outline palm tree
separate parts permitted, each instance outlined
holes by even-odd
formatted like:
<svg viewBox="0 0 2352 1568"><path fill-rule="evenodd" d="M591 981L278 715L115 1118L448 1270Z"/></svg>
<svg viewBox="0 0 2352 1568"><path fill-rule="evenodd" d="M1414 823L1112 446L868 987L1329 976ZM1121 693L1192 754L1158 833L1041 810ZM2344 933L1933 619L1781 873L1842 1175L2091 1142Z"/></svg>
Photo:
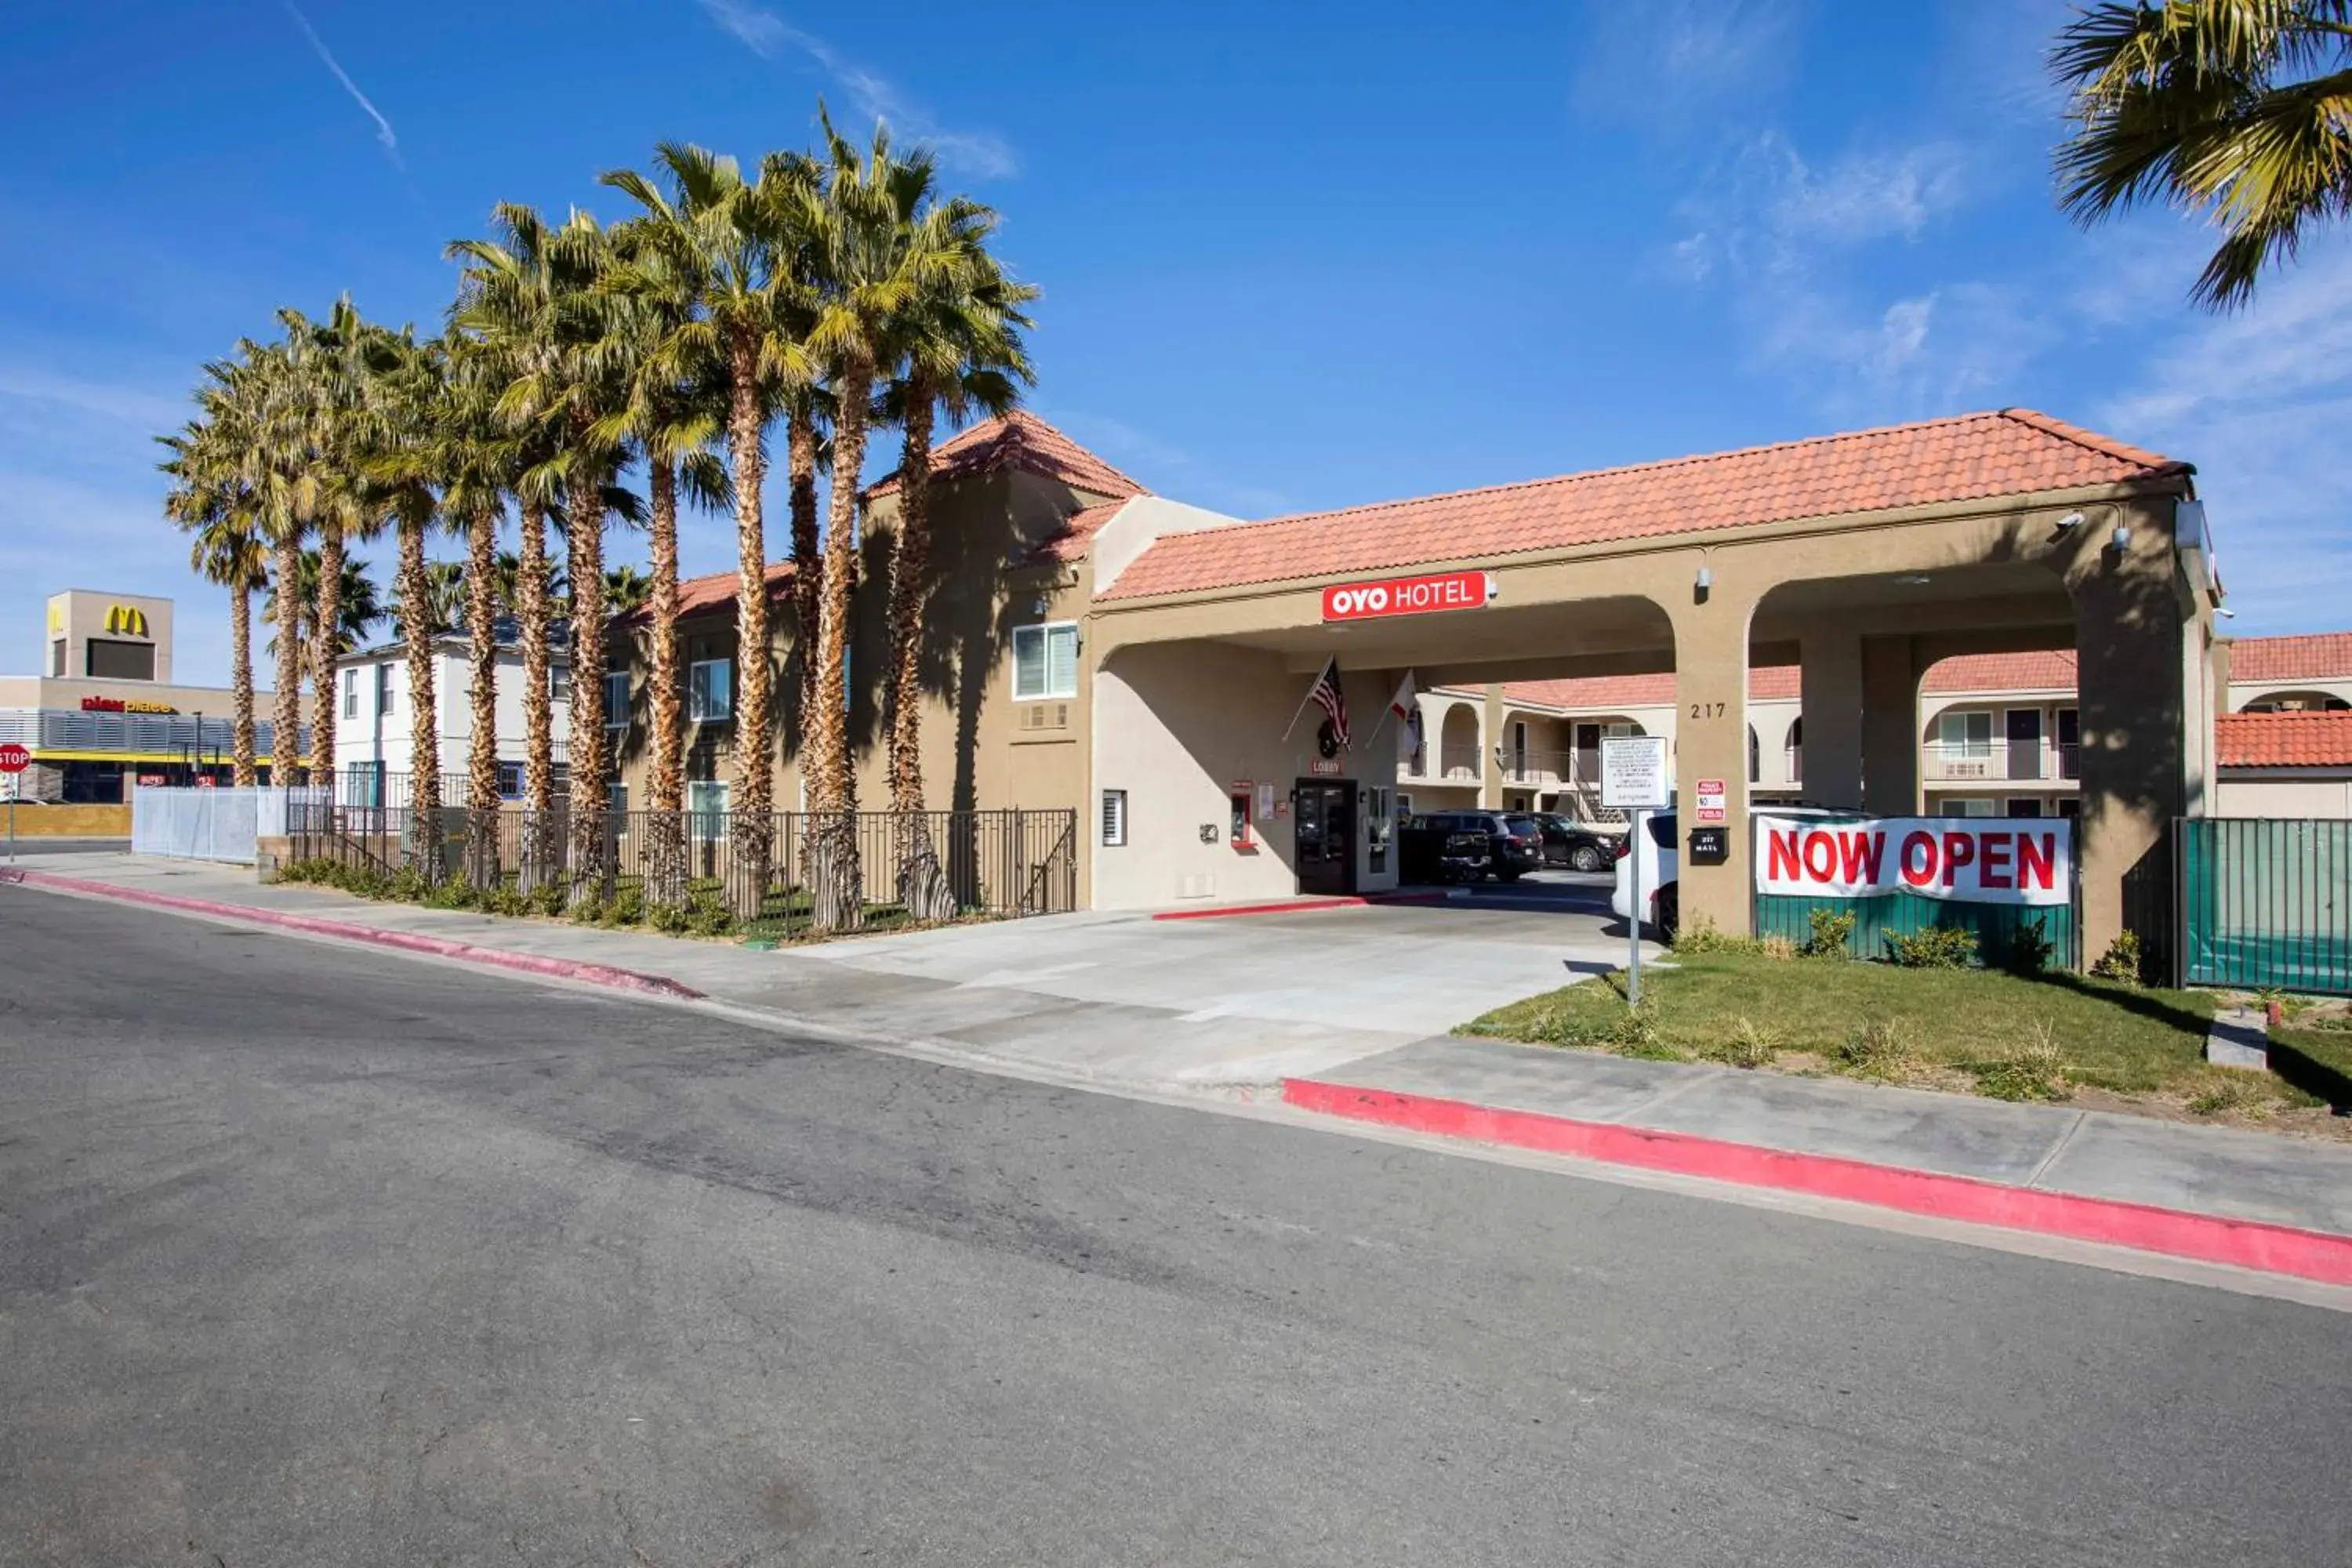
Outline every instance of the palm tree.
<svg viewBox="0 0 2352 1568"><path fill-rule="evenodd" d="M848 752L846 667L857 505L875 382L894 364L900 326L931 289L953 288L973 268L971 233L985 237L991 215L961 198L934 201L934 160L922 150L900 158L879 124L865 153L840 134L819 106L829 166L822 188L803 195L812 241L817 310L807 337L810 350L829 376L835 404L831 503L816 646L816 689L807 722L811 811L821 818L813 866L814 924L829 931L862 924L863 902L854 825L855 779Z"/></svg>
<svg viewBox="0 0 2352 1568"><path fill-rule="evenodd" d="M2306 226L2352 213L2352 0L2166 0L2157 5L2107 0L2079 14L2062 32L2050 58L2053 74L2073 94L2072 115L2080 127L2055 155L2064 210L2086 224L2149 200L2207 215L2226 235L2194 285L2193 298L2211 308L2246 303L2263 268L2294 257Z"/></svg>
<svg viewBox="0 0 2352 1568"><path fill-rule="evenodd" d="M625 563L606 569L604 575L604 595L608 616L620 616L644 606L652 595L654 581L633 566ZM670 517L667 545L673 605L671 616L674 643L676 563L676 478L674 472L668 479Z"/></svg>
<svg viewBox="0 0 2352 1568"><path fill-rule="evenodd" d="M445 636L457 631L467 622L468 592L464 562L428 559L423 566L425 591L423 616L434 636ZM397 574L388 610L390 615L405 627L408 618Z"/></svg>
<svg viewBox="0 0 2352 1568"><path fill-rule="evenodd" d="M556 253L555 231L530 207L502 203L492 214L495 238L455 241L447 253L465 264L452 325L477 342L486 379L499 389L494 414L513 434L520 533L514 584L507 600L518 616L522 647L526 756L522 884L527 890L555 873L558 846L554 806L550 638L553 607L547 547L549 516L560 488L553 480L561 440L540 407L518 390L550 379L564 349L560 321L568 283Z"/></svg>
<svg viewBox="0 0 2352 1568"><path fill-rule="evenodd" d="M296 310L278 310L292 373L277 436L287 463L299 477L300 511L317 534L320 558L310 660L317 700L313 705L310 773L331 778L335 754L336 707L328 697L340 648L336 629L342 622L339 605L346 542L380 531L386 520L361 470L356 444L362 433L361 401L369 329L346 296L337 300L323 321L312 322Z"/></svg>
<svg viewBox="0 0 2352 1568"><path fill-rule="evenodd" d="M251 642L251 595L267 583L268 551L259 499L242 471L240 423L253 413L239 401L239 379L231 366L218 364L206 367L213 383L198 392L203 416L186 425L179 436L158 437L173 454L162 467L176 481L165 502L166 514L192 535L191 568L229 591L232 615L233 781L237 787L252 787L257 777Z"/></svg>
<svg viewBox="0 0 2352 1568"><path fill-rule="evenodd" d="M261 604L263 618L282 625L290 607L295 616L293 649L304 668L319 639L315 613L321 597L322 552L297 545L293 575L295 589L289 605L281 605L277 585L284 574L283 560L273 560L270 582ZM378 590L369 573L369 561L347 555L342 561L335 596L339 626L331 642L331 656L337 659L366 642L375 623L386 617ZM281 635L273 635L264 651L282 658Z"/></svg>
<svg viewBox="0 0 2352 1568"><path fill-rule="evenodd" d="M644 213L635 223L639 248L660 266L624 274L628 287L671 302L654 361L657 380L673 386L715 379L726 388L725 433L731 471L738 536L736 758L737 785L730 830L747 914L755 914L766 893L772 858L772 678L762 490L766 467L765 433L781 390L808 381L810 365L800 336L807 322L804 282L793 264L801 253L793 221L808 209L800 197L814 184L814 169L805 159L770 158L757 181L747 181L736 161L686 144L662 143L655 151L660 183L632 170L613 171L604 180L635 201Z"/></svg>
<svg viewBox="0 0 2352 1568"><path fill-rule="evenodd" d="M465 538L467 560L461 571L470 658L467 861L470 880L483 888L498 882L499 791L497 722L499 625L504 568L515 558L500 556L495 547L506 496L517 481L518 446L496 409L504 387L496 362L480 342L453 328L445 339L450 362L433 427L434 468L440 479L442 507ZM539 700L547 700L542 679Z"/></svg>
<svg viewBox="0 0 2352 1568"><path fill-rule="evenodd" d="M1018 399L1016 382L1034 379L1020 336L1028 321L1018 310L1038 291L1008 279L985 247L997 221L992 211L960 198L908 210L901 221L911 270L920 280L917 292L891 325L890 354L901 373L882 401L884 413L900 422L904 434L888 592L888 773L899 863L898 893L901 903L916 920L948 920L956 914L955 900L928 829L921 759L923 607L929 586L929 491L931 436L937 416L959 425L977 410L1002 415Z"/></svg>

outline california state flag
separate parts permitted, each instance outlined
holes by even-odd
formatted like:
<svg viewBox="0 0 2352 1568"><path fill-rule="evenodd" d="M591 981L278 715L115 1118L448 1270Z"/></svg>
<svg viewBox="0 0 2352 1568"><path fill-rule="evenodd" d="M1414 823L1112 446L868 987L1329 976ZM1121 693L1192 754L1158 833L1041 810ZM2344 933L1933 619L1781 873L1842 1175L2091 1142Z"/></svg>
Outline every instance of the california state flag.
<svg viewBox="0 0 2352 1568"><path fill-rule="evenodd" d="M1413 715L1415 709L1415 685L1413 672L1409 669L1389 704L1391 713L1402 722L1409 721Z"/></svg>

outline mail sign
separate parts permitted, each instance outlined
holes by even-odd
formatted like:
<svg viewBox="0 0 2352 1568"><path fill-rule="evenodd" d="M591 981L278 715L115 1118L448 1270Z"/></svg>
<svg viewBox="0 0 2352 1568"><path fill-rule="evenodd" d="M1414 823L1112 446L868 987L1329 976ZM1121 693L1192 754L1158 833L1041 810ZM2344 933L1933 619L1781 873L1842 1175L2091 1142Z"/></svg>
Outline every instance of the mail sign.
<svg viewBox="0 0 2352 1568"><path fill-rule="evenodd" d="M1447 574L1374 580L1329 586L1323 591L1322 619L1327 623L1394 616L1484 608L1496 595L1493 574L1476 570Z"/></svg>
<svg viewBox="0 0 2352 1568"><path fill-rule="evenodd" d="M1757 813L1756 891L1762 894L1864 898L1906 891L1931 898L1969 902L2039 906L2066 905L2071 900L2074 880L2072 822L2062 818L1900 818L1841 821L1789 818Z"/></svg>

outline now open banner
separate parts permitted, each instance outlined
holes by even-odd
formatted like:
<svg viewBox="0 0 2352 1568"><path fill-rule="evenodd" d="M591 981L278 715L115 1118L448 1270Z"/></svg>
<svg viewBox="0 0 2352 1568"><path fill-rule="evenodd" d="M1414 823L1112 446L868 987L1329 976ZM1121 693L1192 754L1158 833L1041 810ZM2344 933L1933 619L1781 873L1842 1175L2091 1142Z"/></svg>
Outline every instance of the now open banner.
<svg viewBox="0 0 2352 1568"><path fill-rule="evenodd" d="M1880 818L1837 820L1789 817L1757 812L1756 890L1759 895L1858 899L1906 892L1932 899L1985 904L2063 907L2071 901L2074 872L2072 821L2064 818Z"/></svg>

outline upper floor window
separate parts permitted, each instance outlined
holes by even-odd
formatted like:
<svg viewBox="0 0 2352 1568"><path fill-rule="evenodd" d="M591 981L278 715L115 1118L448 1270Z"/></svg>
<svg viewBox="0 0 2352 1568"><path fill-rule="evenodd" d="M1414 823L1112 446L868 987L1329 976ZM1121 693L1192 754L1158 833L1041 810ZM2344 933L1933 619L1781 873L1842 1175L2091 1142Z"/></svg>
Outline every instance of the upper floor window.
<svg viewBox="0 0 2352 1568"><path fill-rule="evenodd" d="M343 672L342 717L349 719L356 718L358 713L358 672L356 668L348 668Z"/></svg>
<svg viewBox="0 0 2352 1568"><path fill-rule="evenodd" d="M550 666L548 679L550 699L551 702L568 703L572 695L572 675L568 664L558 664Z"/></svg>
<svg viewBox="0 0 2352 1568"><path fill-rule="evenodd" d="M624 669L606 672L604 683L604 727L609 730L625 730L630 725L631 679L630 671Z"/></svg>
<svg viewBox="0 0 2352 1568"><path fill-rule="evenodd" d="M1946 755L1968 758L1988 758L1991 755L1992 717L1990 711L1947 712L1939 717L1939 742Z"/></svg>
<svg viewBox="0 0 2352 1568"><path fill-rule="evenodd" d="M1075 698L1077 685L1078 627L1074 621L1015 627L1013 633L1013 698L1018 700Z"/></svg>
<svg viewBox="0 0 2352 1568"><path fill-rule="evenodd" d="M723 721L731 717L732 688L732 659L711 659L694 662L689 666L688 687L688 717L690 721Z"/></svg>
<svg viewBox="0 0 2352 1568"><path fill-rule="evenodd" d="M389 714L394 710L395 667L388 661L376 666L376 702L378 714Z"/></svg>

